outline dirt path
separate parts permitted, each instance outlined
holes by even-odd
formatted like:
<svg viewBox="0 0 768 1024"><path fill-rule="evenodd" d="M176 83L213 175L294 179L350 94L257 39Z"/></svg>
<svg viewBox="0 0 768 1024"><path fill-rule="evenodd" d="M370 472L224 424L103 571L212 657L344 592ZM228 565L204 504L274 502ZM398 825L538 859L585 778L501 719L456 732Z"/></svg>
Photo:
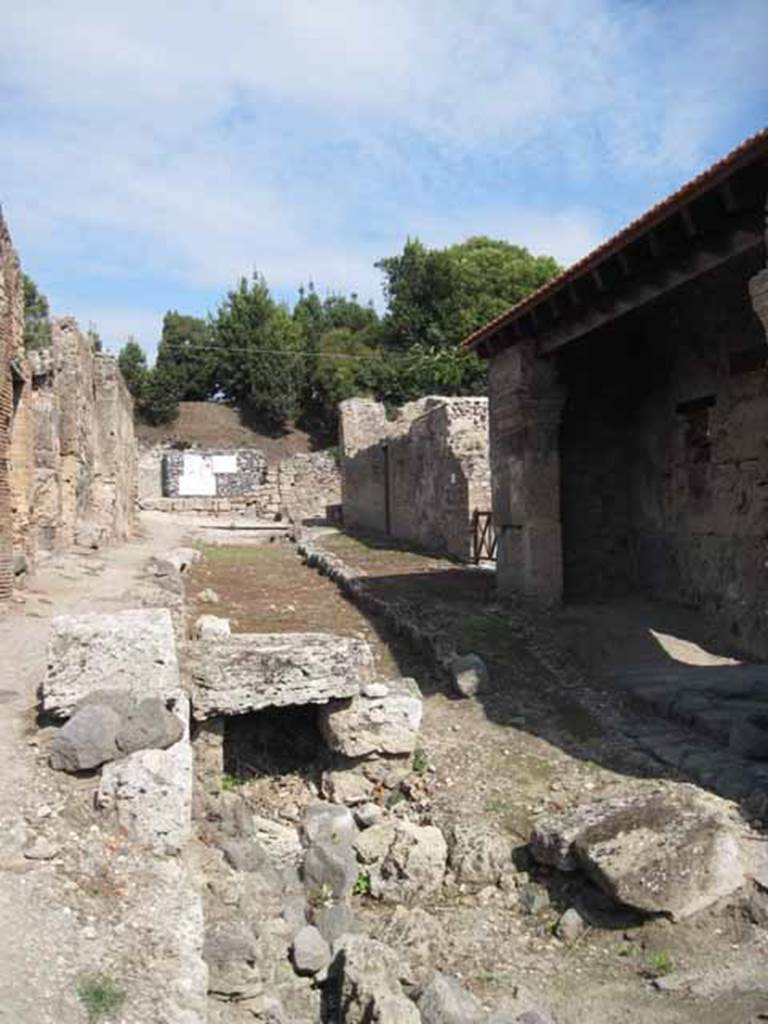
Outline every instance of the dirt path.
<svg viewBox="0 0 768 1024"><path fill-rule="evenodd" d="M97 960L90 929L77 920L65 897L67 883L60 858L29 860L23 850L34 836L53 832L62 813L61 794L49 772L40 770L34 724L35 695L45 669L46 646L52 617L60 613L117 610L126 607L128 591L148 557L178 543L185 528L177 523L154 520L145 525L144 535L120 547L97 552L54 556L0 616L0 896L0 1020L13 1024L81 1024L86 1018L77 997L77 967ZM76 801L77 784L70 799Z"/></svg>
<svg viewBox="0 0 768 1024"><path fill-rule="evenodd" d="M495 685L479 700L458 700L438 673L377 622L341 596L336 586L300 564L287 544L251 552L216 550L195 567L187 589L191 596L212 585L221 601L200 610L231 616L236 631L326 630L365 637L373 645L381 672L388 675L394 666L415 676L425 697L422 737L426 766L415 790L428 818L443 827L456 820L505 830L522 846L538 814L572 805L585 798L658 777L656 763L635 747L617 727L615 710L591 693L584 702L571 680L541 661L491 603L487 575L418 553L394 550L339 535L327 535L322 545L369 575L374 593L436 610L436 619L448 624L463 649L480 649L490 660ZM440 969L458 974L490 1008L510 1001L548 1007L559 1024L720 1024L727 1019L750 1024L768 1004L761 978L767 939L748 922L737 902L674 927L663 920L638 929L636 920L614 912L597 893L569 880L565 886L536 868L531 877L550 891L551 906L538 916L521 914L514 891L490 888L479 893L449 888L426 909L441 923ZM688 971L706 995L696 995L685 985L679 991L657 992L646 977L656 962L669 963L675 973ZM575 903L592 924L576 945L566 947L552 932L560 912ZM373 931L387 916L386 910L363 899L356 906Z"/></svg>

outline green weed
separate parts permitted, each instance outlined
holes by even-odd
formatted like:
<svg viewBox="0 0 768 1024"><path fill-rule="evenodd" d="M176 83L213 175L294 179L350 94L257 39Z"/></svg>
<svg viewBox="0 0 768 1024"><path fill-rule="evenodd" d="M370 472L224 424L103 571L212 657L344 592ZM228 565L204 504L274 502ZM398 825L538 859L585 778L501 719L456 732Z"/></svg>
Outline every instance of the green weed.
<svg viewBox="0 0 768 1024"><path fill-rule="evenodd" d="M83 979L80 983L77 990L78 998L85 1009L91 1024L96 1024L106 1016L119 1009L125 1001L126 993L119 985L106 975L96 975Z"/></svg>

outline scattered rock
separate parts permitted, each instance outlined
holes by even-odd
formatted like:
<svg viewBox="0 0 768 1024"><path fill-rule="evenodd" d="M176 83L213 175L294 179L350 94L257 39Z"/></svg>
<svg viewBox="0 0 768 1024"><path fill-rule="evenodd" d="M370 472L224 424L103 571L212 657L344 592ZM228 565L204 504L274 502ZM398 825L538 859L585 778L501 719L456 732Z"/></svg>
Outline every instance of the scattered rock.
<svg viewBox="0 0 768 1024"><path fill-rule="evenodd" d="M191 547L177 547L167 552L162 556L153 560L156 567L157 574L162 575L170 572L185 573L189 567L201 559L202 555L201 550Z"/></svg>
<svg viewBox="0 0 768 1024"><path fill-rule="evenodd" d="M302 879L311 899L322 899L325 893L337 900L347 900L351 894L358 875L358 864L351 845L337 844L326 842L317 842L312 844L306 852L302 867Z"/></svg>
<svg viewBox="0 0 768 1024"><path fill-rule="evenodd" d="M220 598L217 592L211 588L205 588L197 594L197 600L202 603L209 604L217 604L220 602Z"/></svg>
<svg viewBox="0 0 768 1024"><path fill-rule="evenodd" d="M620 903L648 913L666 913L679 921L737 890L745 881L744 866L735 828L728 818L728 804L691 786L678 786L673 790L653 791L601 800L537 822L530 841L531 853L540 861L569 871L580 865L610 897Z"/></svg>
<svg viewBox="0 0 768 1024"><path fill-rule="evenodd" d="M332 972L339 989L339 1019L348 1024L368 1024L374 1020L379 1024L421 1024L421 1017L416 1007L405 995L399 981L398 959L395 953L382 943L363 935L346 935L334 946Z"/></svg>
<svg viewBox="0 0 768 1024"><path fill-rule="evenodd" d="M148 749L138 751L105 766L102 772L96 799L98 808L114 813L118 825L140 842L159 852L176 853L182 848L191 835L192 780L193 776L192 751L187 735L166 749ZM177 702L177 711L181 722L188 711L188 699L184 697Z"/></svg>
<svg viewBox="0 0 768 1024"><path fill-rule="evenodd" d="M412 987L423 985L432 974L435 962L439 962L442 933L442 926L437 919L421 908L407 908L403 906L397 906L377 937L396 950L401 959L400 976L402 982Z"/></svg>
<svg viewBox="0 0 768 1024"><path fill-rule="evenodd" d="M374 790L374 784L362 774L354 770L339 770L325 772L322 781L322 793L334 802L351 806L368 802Z"/></svg>
<svg viewBox="0 0 768 1024"><path fill-rule="evenodd" d="M319 713L320 728L330 749L349 757L365 757L373 754L408 755L415 749L422 716L422 700L417 684L411 678L400 678L381 683L368 683L360 694L349 700L329 702Z"/></svg>
<svg viewBox="0 0 768 1024"><path fill-rule="evenodd" d="M343 806L333 805L318 801L308 806L304 813L301 829L303 839L307 845L318 842L330 842L343 845L352 845L357 837L358 831L352 814L349 809Z"/></svg>
<svg viewBox="0 0 768 1024"><path fill-rule="evenodd" d="M203 959L210 964L222 964L241 961L255 961L258 956L258 948L256 938L246 922L239 918L210 923L206 929L203 947Z"/></svg>
<svg viewBox="0 0 768 1024"><path fill-rule="evenodd" d="M564 912L559 919L556 926L556 933L559 938L569 944L575 941L584 931L586 926L584 920L576 909L571 907Z"/></svg>
<svg viewBox="0 0 768 1024"><path fill-rule="evenodd" d="M301 704L324 703L335 698L355 696L359 691L361 682L368 679L373 669L373 656L368 644L358 639L322 634L240 634L190 643L195 655L192 673L194 714L197 719L205 719L213 715L240 715L269 707Z"/></svg>
<svg viewBox="0 0 768 1024"><path fill-rule="evenodd" d="M365 829L380 823L384 816L383 808L378 804L371 802L367 802L355 808L354 813L355 821L361 829Z"/></svg>
<svg viewBox="0 0 768 1024"><path fill-rule="evenodd" d="M753 713L735 716L732 721L729 738L729 748L738 755L752 759L768 759L768 713Z"/></svg>
<svg viewBox="0 0 768 1024"><path fill-rule="evenodd" d="M422 1024L481 1024L485 1017L482 1005L477 998L466 990L456 978L436 972L428 984L422 991L417 1001L418 1008L420 1012Z"/></svg>
<svg viewBox="0 0 768 1024"><path fill-rule="evenodd" d="M325 969L330 962L330 947L317 928L311 925L306 925L299 931L294 939L292 947L292 956L295 968L299 975L314 975Z"/></svg>
<svg viewBox="0 0 768 1024"><path fill-rule="evenodd" d="M440 830L435 826L420 826L407 821L401 821L397 823L394 838L383 860L371 870L371 893L376 897L398 902L408 902L414 898L426 898L438 891L441 886L445 872L447 852L446 842ZM361 838L369 837L373 829L363 832Z"/></svg>
<svg viewBox="0 0 768 1024"><path fill-rule="evenodd" d="M155 697L150 697L135 704L123 720L117 733L116 742L121 753L126 754L145 749L165 749L178 741L184 735L184 726L178 716L168 709L163 701Z"/></svg>
<svg viewBox="0 0 768 1024"><path fill-rule="evenodd" d="M748 896L747 909L749 916L753 923L763 928L768 928L768 889L759 883L753 881L750 887Z"/></svg>
<svg viewBox="0 0 768 1024"><path fill-rule="evenodd" d="M517 1024L555 1024L550 1018L545 1016L535 1010L530 1010L523 1013L516 1018ZM497 1022L492 1018L487 1024L505 1024L504 1020Z"/></svg>
<svg viewBox="0 0 768 1024"><path fill-rule="evenodd" d="M47 671L42 686L42 711L59 718L69 717L78 703L95 690L123 690L143 698L154 696L166 701L182 695L171 612L166 607L142 610L132 610L109 614L87 614L55 617L52 621L47 656Z"/></svg>
<svg viewBox="0 0 768 1024"><path fill-rule="evenodd" d="M457 692L464 697L473 697L489 684L489 675L487 667L483 659L477 654L472 653L455 657L449 664L452 684Z"/></svg>
<svg viewBox="0 0 768 1024"><path fill-rule="evenodd" d="M257 842L251 838L245 839L231 839L224 842L221 847L225 859L235 870L250 873L256 873L264 877L271 887L280 888L282 884L279 873L265 849Z"/></svg>
<svg viewBox="0 0 768 1024"><path fill-rule="evenodd" d="M322 936L330 944L336 942L342 935L357 933L363 930L348 905L340 903L335 903L329 906L319 906L311 909L311 920Z"/></svg>
<svg viewBox="0 0 768 1024"><path fill-rule="evenodd" d="M37 835L31 843L24 848L23 853L24 857L29 860L40 860L45 861L53 859L59 852L59 847L43 837Z"/></svg>
<svg viewBox="0 0 768 1024"><path fill-rule="evenodd" d="M360 834L355 841L355 848L359 858L363 864L372 864L380 862L386 857L395 838L397 826L394 821L376 823Z"/></svg>
<svg viewBox="0 0 768 1024"><path fill-rule="evenodd" d="M195 637L202 640L231 635L230 619L207 614L198 617L195 624Z"/></svg>
<svg viewBox="0 0 768 1024"><path fill-rule="evenodd" d="M518 898L519 905L522 912L529 915L535 915L540 913L548 908L550 904L549 894L545 888L535 883L528 883L521 888Z"/></svg>
<svg viewBox="0 0 768 1024"><path fill-rule="evenodd" d="M293 827L276 822L262 817L254 816L251 820L249 826L249 832L270 858L271 862L278 866L291 865L297 865L301 860L303 851L297 830Z"/></svg>
<svg viewBox="0 0 768 1024"><path fill-rule="evenodd" d="M117 736L121 723L117 713L111 708L101 705L85 706L62 726L54 737L50 749L50 764L52 768L69 772L76 772L95 768L122 755L117 745Z"/></svg>
<svg viewBox="0 0 768 1024"><path fill-rule="evenodd" d="M455 822L448 831L449 846L450 850L449 863L458 882L473 885L497 885L505 875L514 870L511 858L512 850L512 842L508 835L504 835L481 823Z"/></svg>

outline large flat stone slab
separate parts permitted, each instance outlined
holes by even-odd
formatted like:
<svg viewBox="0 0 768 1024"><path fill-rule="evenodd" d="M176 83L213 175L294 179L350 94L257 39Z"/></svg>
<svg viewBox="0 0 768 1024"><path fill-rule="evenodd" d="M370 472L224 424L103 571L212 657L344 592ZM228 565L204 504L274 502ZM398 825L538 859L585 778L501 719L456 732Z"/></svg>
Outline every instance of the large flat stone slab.
<svg viewBox="0 0 768 1024"><path fill-rule="evenodd" d="M668 789L635 793L583 804L569 811L538 819L529 843L535 859L565 871L581 868L617 902L648 913L664 913L679 921L737 890L745 882L745 859L727 803L688 785Z"/></svg>
<svg viewBox="0 0 768 1024"><path fill-rule="evenodd" d="M96 613L60 616L53 619L47 654L47 668L42 687L42 710L58 718L69 717L77 704L92 692L98 690L124 690L139 698L156 696L164 700L179 698L181 691L172 619L167 608L131 610L108 614Z"/></svg>
<svg viewBox="0 0 768 1024"><path fill-rule="evenodd" d="M271 707L310 704L323 704L333 699L354 697L373 675L373 657L369 644L357 639L325 634L288 633L284 634L239 634L190 644L193 686L192 699L194 718L201 720L217 715L239 715Z"/></svg>

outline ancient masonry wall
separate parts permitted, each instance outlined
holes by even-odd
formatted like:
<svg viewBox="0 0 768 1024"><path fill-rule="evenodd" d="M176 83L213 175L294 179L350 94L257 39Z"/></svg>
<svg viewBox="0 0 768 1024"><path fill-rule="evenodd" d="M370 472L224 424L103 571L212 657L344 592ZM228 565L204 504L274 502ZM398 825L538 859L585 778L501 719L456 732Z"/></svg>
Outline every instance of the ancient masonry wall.
<svg viewBox="0 0 768 1024"><path fill-rule="evenodd" d="M563 354L562 374L569 390L561 432L563 539L566 596L580 598L636 592L706 610L723 626L724 638L737 650L768 657L766 509L768 496L768 348L760 321L750 305L747 281L763 265L763 254L751 252L662 299L631 320Z"/></svg>
<svg viewBox="0 0 768 1024"><path fill-rule="evenodd" d="M10 597L15 574L30 566L40 550L53 551L75 543L94 545L127 537L132 529L136 495L136 462L132 401L113 356L96 353L70 317L52 322L52 344L47 350L25 354L23 340L23 287L20 267L5 224L0 217L0 599Z"/></svg>
<svg viewBox="0 0 768 1024"><path fill-rule="evenodd" d="M491 501L488 444L488 404L485 398L447 398L431 396L405 406L396 420L388 421L383 406L369 399L351 399L340 404L342 468L342 502L345 525L383 532L430 550L443 551L459 558L468 558L471 552L471 521L474 510L489 510Z"/></svg>
<svg viewBox="0 0 768 1024"><path fill-rule="evenodd" d="M538 358L531 345L521 342L492 359L489 381L495 522L499 538L497 576L501 594L523 590L547 600L600 600L636 594L702 609L719 626L724 641L745 654L768 658L766 511L768 462L768 350L761 320L766 307L765 253L752 250L567 347L556 358Z"/></svg>
<svg viewBox="0 0 768 1024"><path fill-rule="evenodd" d="M34 427L34 469L30 496L34 512L29 525L32 546L39 550L54 550L75 543L93 545L126 538L132 532L137 486L137 465L133 424L133 404L113 356L93 352L89 341L81 334L74 319L66 318L53 321L51 349L31 356L32 412Z"/></svg>
<svg viewBox="0 0 768 1024"><path fill-rule="evenodd" d="M206 512L213 514L240 512L259 518L286 518L296 522L308 519L328 517L341 503L341 484L338 462L333 452L299 453L271 466L259 449L204 450L198 449L181 450L152 446L139 453L139 503L142 508L175 511Z"/></svg>
<svg viewBox="0 0 768 1024"><path fill-rule="evenodd" d="M0 600L10 596L14 574L14 502L13 493L17 483L12 472L12 449L20 450L19 434L14 435L14 405L24 397L25 386L23 379L23 293L19 263L6 226L0 215ZM29 439L28 431L21 431L21 437L26 433L27 443Z"/></svg>

